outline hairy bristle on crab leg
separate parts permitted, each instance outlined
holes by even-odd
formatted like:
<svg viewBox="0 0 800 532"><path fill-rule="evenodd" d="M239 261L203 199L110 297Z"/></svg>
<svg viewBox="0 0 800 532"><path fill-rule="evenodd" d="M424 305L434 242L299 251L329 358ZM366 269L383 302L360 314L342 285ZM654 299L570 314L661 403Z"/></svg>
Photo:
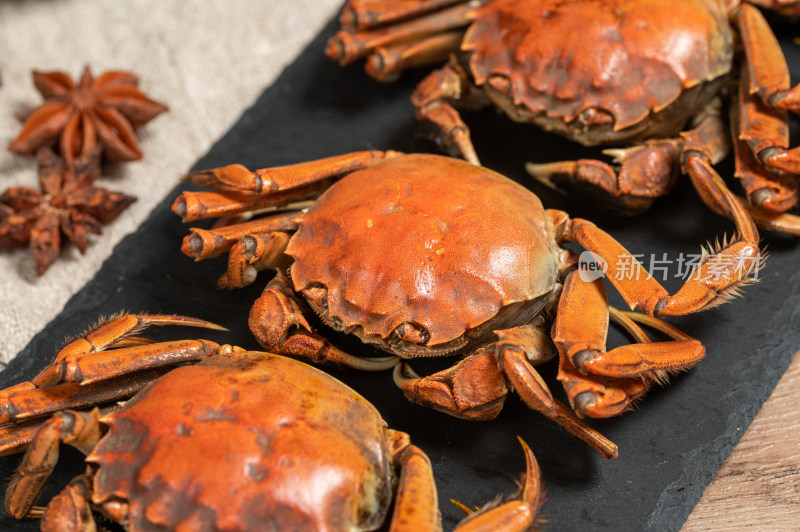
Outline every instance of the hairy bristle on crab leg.
<svg viewBox="0 0 800 532"><path fill-rule="evenodd" d="M719 207L735 221L737 231L736 237L705 260L674 296L668 294L658 281L648 275L643 266L623 247L610 236L590 222L578 219L570 220L568 214L558 211L549 211L560 238L565 242L577 242L587 250L597 253L608 261L609 271L619 271L622 262L631 261L638 273L635 282L615 275L609 276L609 280L633 309L655 316L683 315L705 308L710 308L725 301L728 293L748 282L747 271L759 260L758 232L755 224L741 204L711 168L706 158L696 152L690 152L685 162L690 168L689 173L700 194L709 205L719 202ZM709 274L718 270L724 273L719 276ZM727 260L732 257L737 260Z"/></svg>

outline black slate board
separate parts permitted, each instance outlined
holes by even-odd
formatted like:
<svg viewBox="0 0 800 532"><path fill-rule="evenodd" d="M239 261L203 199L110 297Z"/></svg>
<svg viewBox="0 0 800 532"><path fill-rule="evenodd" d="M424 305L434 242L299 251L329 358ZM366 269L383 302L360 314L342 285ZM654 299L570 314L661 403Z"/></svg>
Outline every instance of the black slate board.
<svg viewBox="0 0 800 532"><path fill-rule="evenodd" d="M462 515L448 500L455 497L471 505L480 505L498 493L509 493L524 464L515 436L519 434L530 443L541 463L549 496L543 510L551 530L677 530L774 387L800 343L800 275L795 271L796 240L766 233L771 255L760 284L749 288L744 299L672 323L705 342L709 355L696 369L673 379L670 386L650 392L636 412L593 423L620 447L620 458L608 462L511 396L497 420L481 423L464 422L405 402L388 374L331 371L374 403L393 428L406 431L430 455L436 474L445 526L449 530ZM331 23L194 168L200 169L238 162L253 168L292 163L367 148L413 150L412 110L407 98L422 73L406 75L398 84L380 86L365 76L358 65L341 70L321 55L326 40L336 27ZM0 375L0 388L30 378L52 357L64 338L82 330L99 316L122 310L188 314L216 321L232 329L226 334L186 329L152 329L148 335L160 339L200 336L257 349L246 327L247 311L267 280L263 277L251 288L229 292L216 291L213 283L225 267L222 261L193 262L178 251L187 229L169 209L179 186L135 233L123 240L95 278L71 299L62 311ZM549 161L586 156L587 152L571 143L542 133L533 127L514 125L490 110L466 115L484 163L534 189L548 206L596 221L634 252L671 257L698 252L699 244L732 229L731 224L705 209L685 179L650 211L636 220L618 219L535 186L521 168L525 160ZM48 489L47 497L81 471L79 454L65 448L61 464ZM795 72L800 72L800 53L791 40L793 28L784 21L772 20ZM2 514L1 530L35 530L36 522L17 522ZM0 476L7 480L19 457L0 458ZM540 369L556 393L563 396L554 377L556 369L552 363ZM664 283L672 291L681 284L677 278ZM165 169L165 180L185 169ZM351 341L346 347L357 353L365 349ZM732 175L730 163L719 166L724 175ZM622 301L609 289L611 301L620 307Z"/></svg>

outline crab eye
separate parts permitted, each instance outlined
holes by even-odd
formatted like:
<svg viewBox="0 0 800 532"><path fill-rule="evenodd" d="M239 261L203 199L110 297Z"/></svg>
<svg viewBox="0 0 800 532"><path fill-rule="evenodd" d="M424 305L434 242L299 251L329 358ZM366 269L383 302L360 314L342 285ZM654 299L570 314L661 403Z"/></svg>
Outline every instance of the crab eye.
<svg viewBox="0 0 800 532"><path fill-rule="evenodd" d="M504 76L496 75L492 75L488 80L488 84L494 89L501 93L506 94L510 92L511 83L508 77Z"/></svg>
<svg viewBox="0 0 800 532"><path fill-rule="evenodd" d="M429 339L429 334L427 330L417 324L410 322L404 322L395 329L394 333L397 338L404 342L420 345L425 345Z"/></svg>
<svg viewBox="0 0 800 532"><path fill-rule="evenodd" d="M597 108L592 107L584 110L579 116L579 120L586 125L600 125L613 123L614 120L612 115L605 111Z"/></svg>
<svg viewBox="0 0 800 532"><path fill-rule="evenodd" d="M314 286L308 288L303 291L304 295L312 302L318 306L323 308L327 306L327 297L328 291L326 287L322 286Z"/></svg>

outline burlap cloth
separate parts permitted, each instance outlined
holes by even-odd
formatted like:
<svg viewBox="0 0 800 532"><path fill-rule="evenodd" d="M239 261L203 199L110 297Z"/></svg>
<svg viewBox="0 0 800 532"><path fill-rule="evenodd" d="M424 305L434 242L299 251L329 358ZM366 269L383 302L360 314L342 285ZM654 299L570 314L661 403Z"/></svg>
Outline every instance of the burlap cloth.
<svg viewBox="0 0 800 532"><path fill-rule="evenodd" d="M149 96L170 106L170 111L156 118L139 132L145 160L118 166L110 176L101 178L98 185L135 195L140 199L103 230L103 235L94 239L83 257L73 245L66 245L61 257L41 278L36 276L32 254L28 249L0 250L0 362L6 363L61 310L67 299L93 277L120 239L135 230L155 206L176 184L177 178L187 170L281 72L339 9L342 0L183 0L171 2L160 0L100 0L18 1L0 0L0 69L4 80L0 92L0 190L19 185L37 187L35 159L10 154L4 148L18 133L21 126L12 114L35 107L42 101L31 82L31 70L64 70L76 78L86 64L97 74L110 69L131 70L139 74L142 88Z"/></svg>

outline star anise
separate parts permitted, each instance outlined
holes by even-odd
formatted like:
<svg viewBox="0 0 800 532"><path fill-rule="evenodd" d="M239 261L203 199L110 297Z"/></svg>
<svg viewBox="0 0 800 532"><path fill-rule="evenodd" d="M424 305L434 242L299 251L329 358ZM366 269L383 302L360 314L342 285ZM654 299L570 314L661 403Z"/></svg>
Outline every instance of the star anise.
<svg viewBox="0 0 800 532"><path fill-rule="evenodd" d="M88 243L88 234L101 234L100 226L115 220L125 208L135 201L134 197L97 187L92 184L100 173L100 147L96 146L91 152L68 164L49 148L42 148L38 153L40 191L26 187L11 187L0 196L0 247L16 247L29 245L33 251L38 275L42 275L60 253L62 234L84 253Z"/></svg>
<svg viewBox="0 0 800 532"><path fill-rule="evenodd" d="M69 75L63 72L33 72L34 85L44 98L45 102L28 116L19 135L8 147L11 151L23 154L33 154L41 147L58 142L58 150L68 163L79 157L90 153L98 142L102 145L105 158L112 162L137 160L143 157L134 131L168 108L150 99L137 88L138 78L134 73L119 71L108 71L95 78L87 66L77 86Z"/></svg>

